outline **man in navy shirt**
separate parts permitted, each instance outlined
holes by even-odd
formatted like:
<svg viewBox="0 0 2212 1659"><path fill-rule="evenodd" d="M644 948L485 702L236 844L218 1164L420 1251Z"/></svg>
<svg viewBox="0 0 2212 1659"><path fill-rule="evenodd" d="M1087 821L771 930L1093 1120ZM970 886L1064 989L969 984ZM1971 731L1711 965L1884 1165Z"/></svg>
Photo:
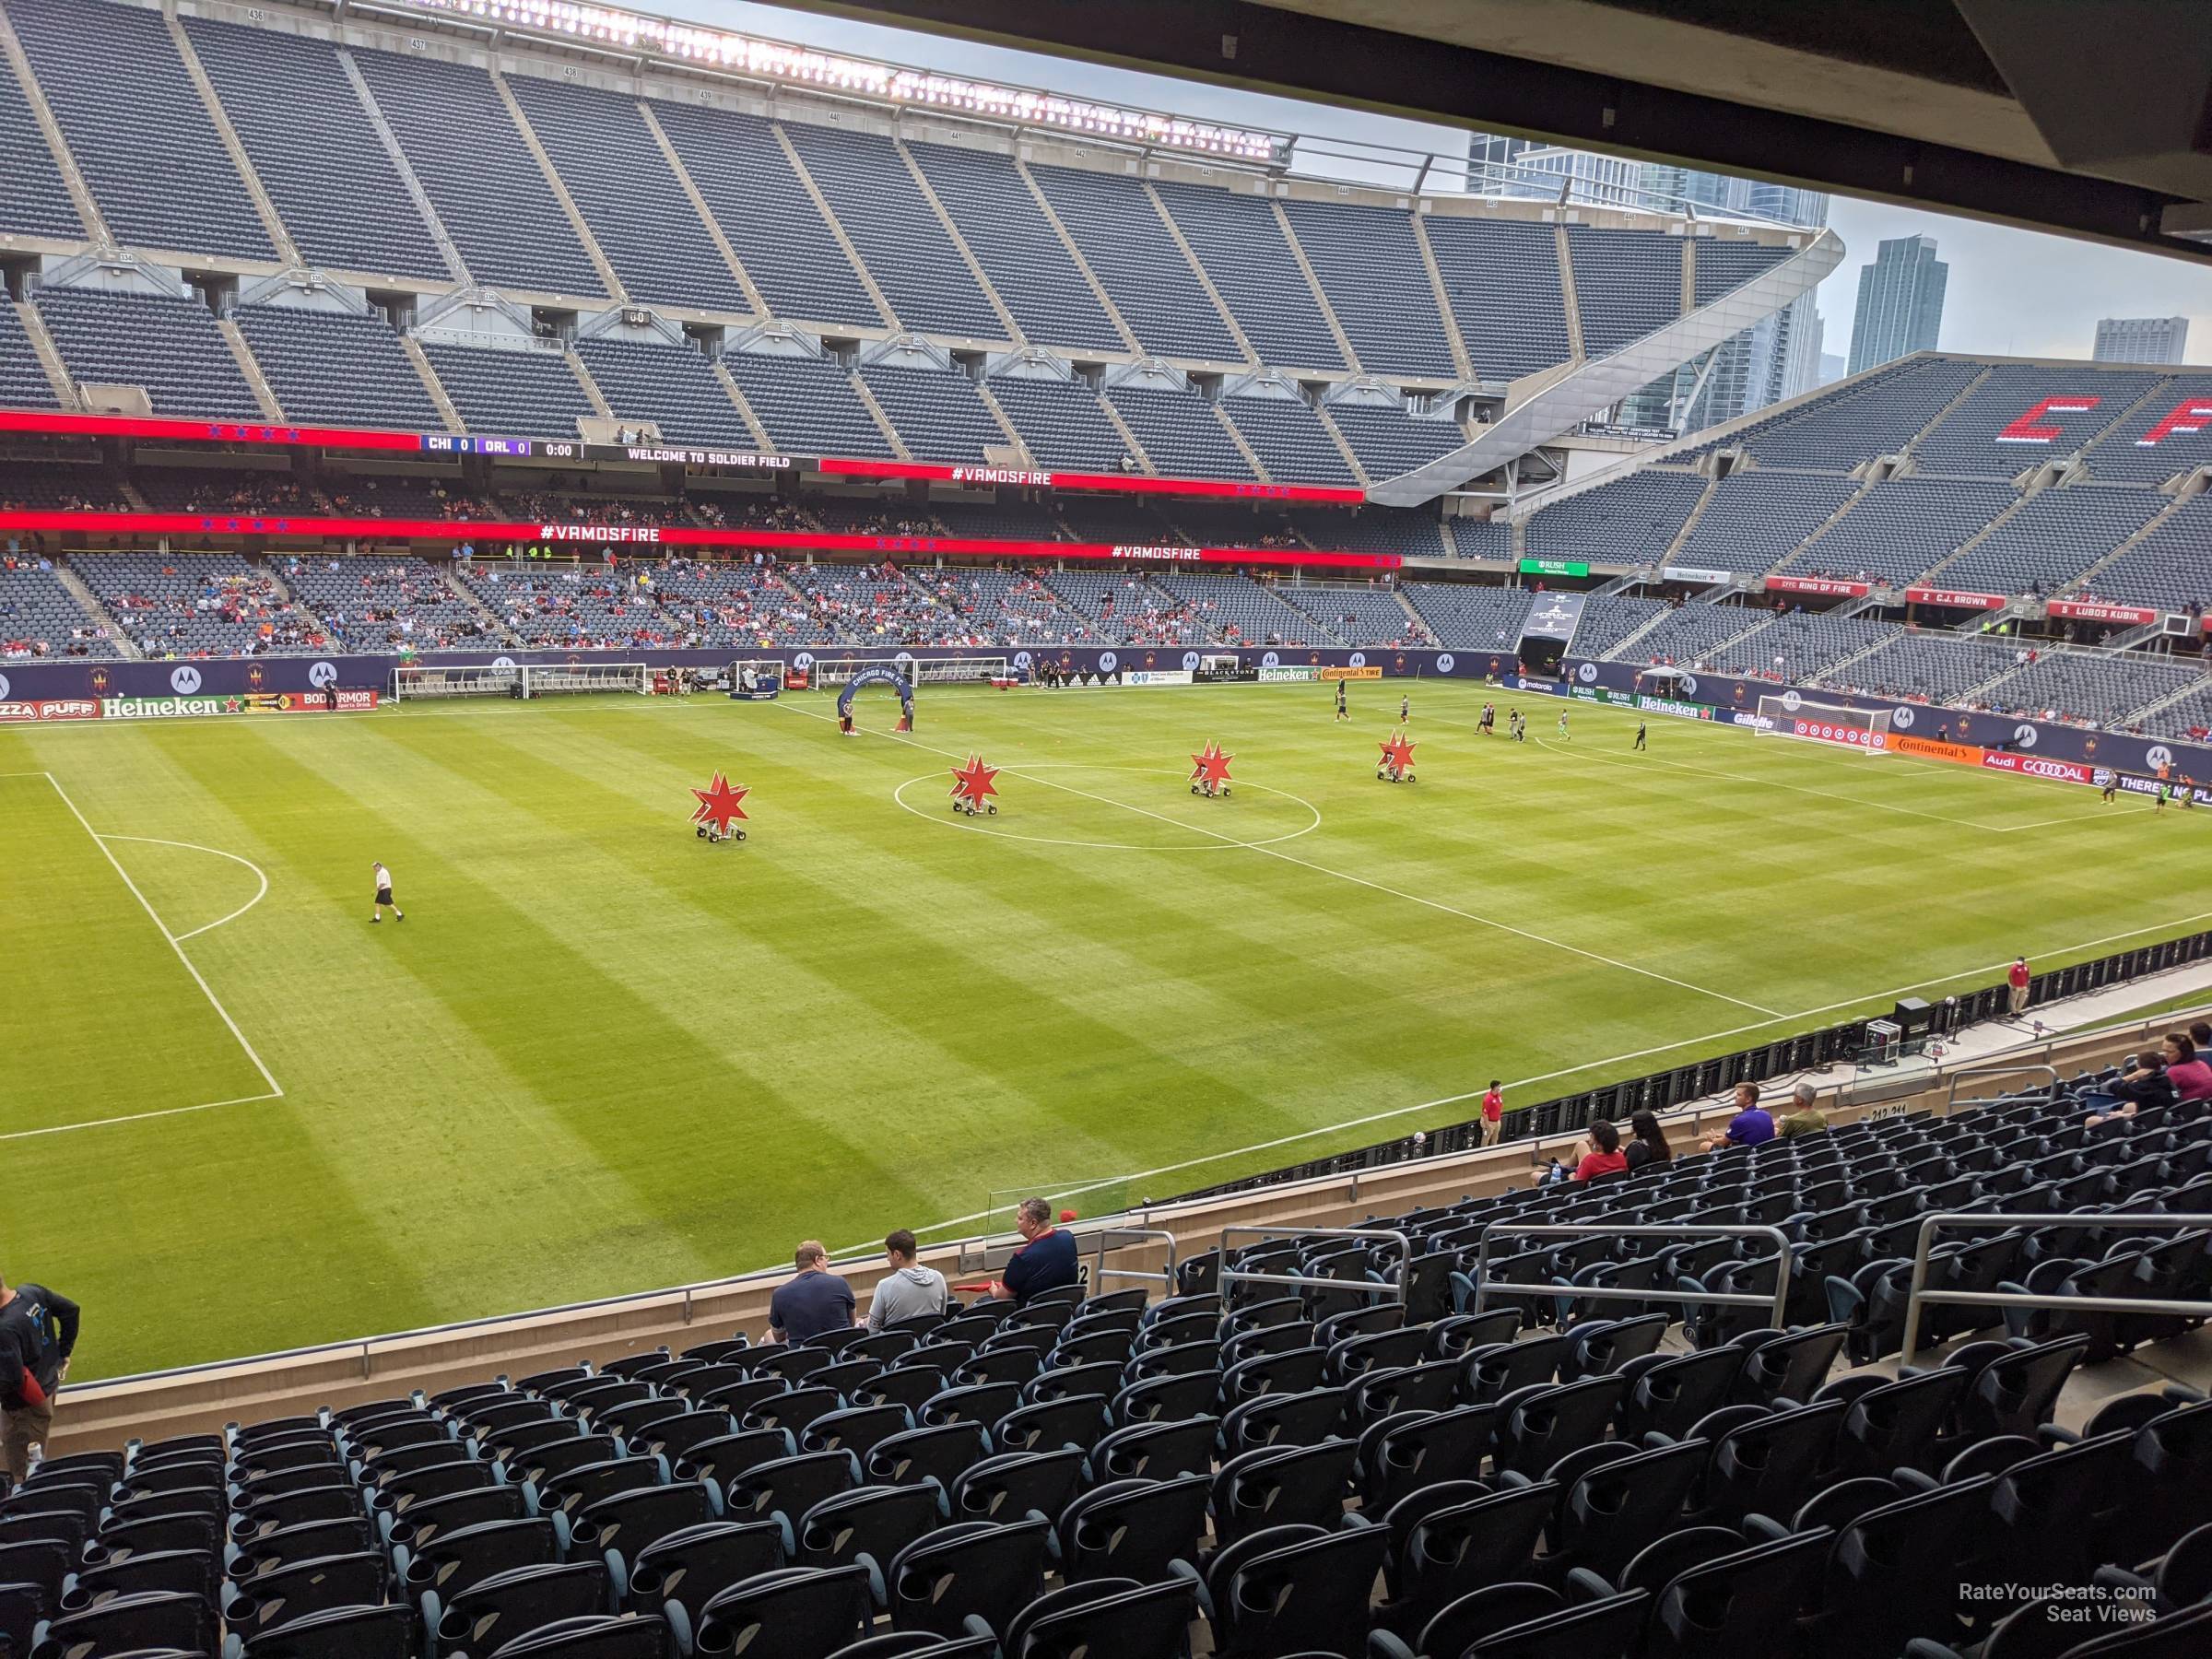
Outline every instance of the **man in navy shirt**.
<svg viewBox="0 0 2212 1659"><path fill-rule="evenodd" d="M1026 1241L1006 1265L1001 1281L994 1284L991 1293L994 1298L1025 1304L1042 1292L1079 1283L1077 1247L1073 1234L1054 1227L1051 1207L1039 1196L1022 1202L1018 1213L1017 1229Z"/></svg>
<svg viewBox="0 0 2212 1659"><path fill-rule="evenodd" d="M795 1277L775 1291L771 1299L770 1319L771 1341L799 1343L831 1331L851 1328L855 1323L855 1298L845 1279L828 1272L826 1248L817 1241L803 1241L794 1252Z"/></svg>

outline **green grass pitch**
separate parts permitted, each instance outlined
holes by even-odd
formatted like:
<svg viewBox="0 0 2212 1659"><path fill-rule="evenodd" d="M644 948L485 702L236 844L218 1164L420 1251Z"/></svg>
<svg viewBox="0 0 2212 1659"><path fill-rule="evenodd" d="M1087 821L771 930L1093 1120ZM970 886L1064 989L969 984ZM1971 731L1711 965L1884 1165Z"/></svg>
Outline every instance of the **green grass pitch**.
<svg viewBox="0 0 2212 1659"><path fill-rule="evenodd" d="M1526 698L1531 743L1477 736L1480 687L1412 684L1418 783L1392 787L1373 773L1405 684L1354 684L1344 724L1325 686L1000 692L924 688L916 734L895 738L888 697L862 701L863 735L841 738L826 696L411 705L366 716L44 728L0 735L0 919L6 927L0 1263L87 1304L79 1379L650 1288L775 1264L805 1235L841 1248L982 1211L994 1192L1110 1181L1100 1194L1157 1196L1466 1115L1492 1076L1522 1104L1888 1004L1902 990L1984 982L2018 949L2047 965L2202 924L2203 823L2077 790L1653 719L1649 754L1630 753L1633 716L1578 704L1561 745L1555 701ZM709 847L690 832L688 791L719 767L752 790L749 841ZM997 818L954 818L948 768L972 750L1004 770ZM1235 755L1230 799L1193 799L1188 758L1213 738ZM407 920L371 926L371 861L389 863Z"/></svg>

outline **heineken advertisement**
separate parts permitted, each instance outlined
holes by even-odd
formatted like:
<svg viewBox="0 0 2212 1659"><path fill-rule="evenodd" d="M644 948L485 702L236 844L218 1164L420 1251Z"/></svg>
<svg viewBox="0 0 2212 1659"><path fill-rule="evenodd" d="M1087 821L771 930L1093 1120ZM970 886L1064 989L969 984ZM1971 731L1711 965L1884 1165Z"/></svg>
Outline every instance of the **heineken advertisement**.
<svg viewBox="0 0 2212 1659"><path fill-rule="evenodd" d="M1548 559L1523 558L1518 562L1518 572L1526 575L1555 576L1586 578L1590 572L1590 566L1586 561Z"/></svg>

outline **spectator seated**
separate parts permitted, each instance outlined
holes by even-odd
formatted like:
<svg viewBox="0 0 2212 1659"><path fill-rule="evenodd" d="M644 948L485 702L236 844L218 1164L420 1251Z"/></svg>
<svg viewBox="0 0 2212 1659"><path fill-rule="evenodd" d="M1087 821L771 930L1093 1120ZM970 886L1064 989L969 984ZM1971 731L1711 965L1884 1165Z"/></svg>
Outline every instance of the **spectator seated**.
<svg viewBox="0 0 2212 1659"><path fill-rule="evenodd" d="M121 655L106 621L88 616L64 586L48 561L29 555L0 555L0 660L13 662L74 658L113 658Z"/></svg>
<svg viewBox="0 0 2212 1659"><path fill-rule="evenodd" d="M331 638L321 622L288 605L270 572L232 554L149 554L110 553L76 555L71 565L147 657L235 657L333 649Z"/></svg>
<svg viewBox="0 0 2212 1659"><path fill-rule="evenodd" d="M448 582L443 567L418 559L392 562L366 558L309 558L288 559L282 566L286 586L321 620L336 649L359 653L476 649L510 643Z"/></svg>

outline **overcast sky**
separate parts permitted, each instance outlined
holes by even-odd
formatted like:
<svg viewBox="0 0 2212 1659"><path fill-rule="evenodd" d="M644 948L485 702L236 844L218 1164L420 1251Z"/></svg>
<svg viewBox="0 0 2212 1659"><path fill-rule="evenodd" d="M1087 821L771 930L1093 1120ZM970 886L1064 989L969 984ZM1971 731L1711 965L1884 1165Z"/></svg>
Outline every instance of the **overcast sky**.
<svg viewBox="0 0 2212 1659"><path fill-rule="evenodd" d="M2212 362L2212 267L1907 208L1837 198L1830 220L1849 249L1845 261L1819 291L1826 353L1847 354L1859 271L1883 239L1924 232L1935 237L1949 272L1940 345L1945 349L2005 355L2087 358L2099 317L2184 315L2191 319L2188 358L2194 363ZM877 59L1240 124L1413 151L1454 148L1450 133L1423 124L867 25L741 0L663 0L670 14L725 28Z"/></svg>

